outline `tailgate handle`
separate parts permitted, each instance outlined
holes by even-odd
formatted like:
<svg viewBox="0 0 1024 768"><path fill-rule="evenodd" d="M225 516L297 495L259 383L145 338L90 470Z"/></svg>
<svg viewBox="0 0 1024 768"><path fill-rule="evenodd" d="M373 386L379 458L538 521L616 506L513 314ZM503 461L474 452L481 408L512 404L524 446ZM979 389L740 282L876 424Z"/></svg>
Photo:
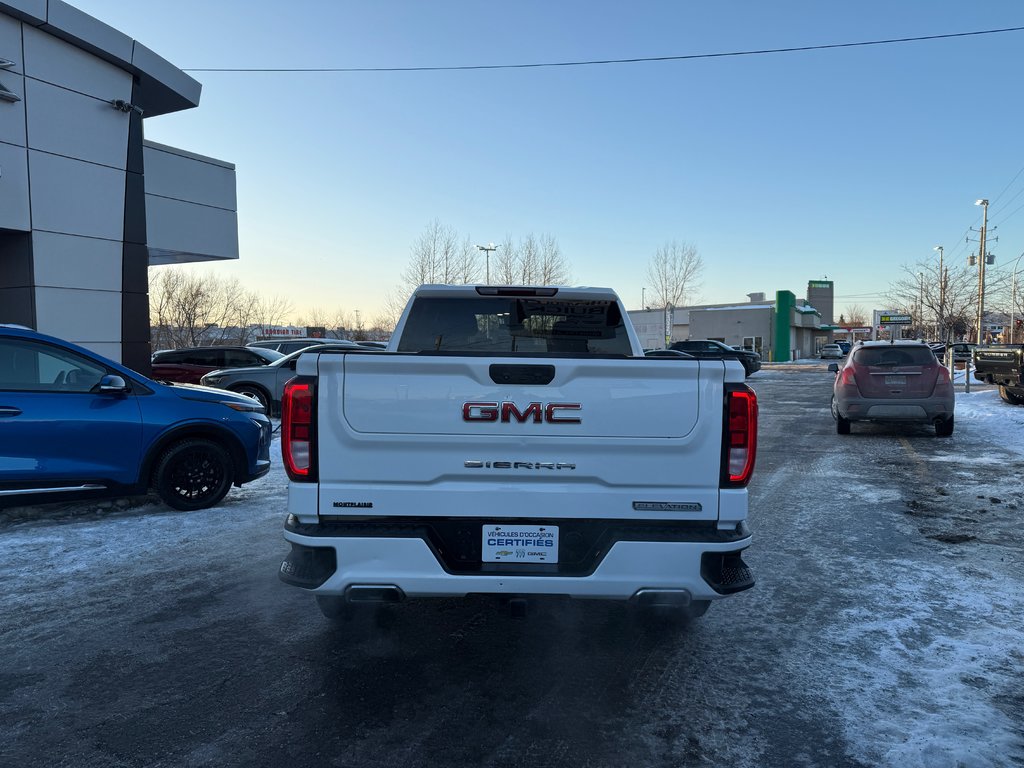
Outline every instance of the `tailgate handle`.
<svg viewBox="0 0 1024 768"><path fill-rule="evenodd" d="M555 376L555 365L526 365L492 364L489 368L490 377L495 384L549 385Z"/></svg>

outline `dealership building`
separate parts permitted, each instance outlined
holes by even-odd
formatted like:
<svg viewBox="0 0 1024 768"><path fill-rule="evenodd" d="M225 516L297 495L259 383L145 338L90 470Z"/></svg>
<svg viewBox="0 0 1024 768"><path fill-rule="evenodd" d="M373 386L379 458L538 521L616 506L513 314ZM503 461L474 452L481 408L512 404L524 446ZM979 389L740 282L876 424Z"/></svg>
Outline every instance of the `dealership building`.
<svg viewBox="0 0 1024 768"><path fill-rule="evenodd" d="M773 300L767 299L765 293L750 293L744 302L672 308L668 313L663 309L630 311L630 316L644 348L662 348L666 346L666 335L673 341L708 339L721 341L731 346L748 346L759 352L765 361L784 361L816 356L824 344L832 342L836 327L833 323L834 283L828 280L813 280L808 283L806 298L799 298L788 290L777 291Z"/></svg>
<svg viewBox="0 0 1024 768"><path fill-rule="evenodd" d="M72 341L145 372L149 366L148 269L150 265L239 258L234 165L144 140L144 119L196 107L200 101L201 84L140 43L60 0L0 0L0 323L17 323Z"/></svg>

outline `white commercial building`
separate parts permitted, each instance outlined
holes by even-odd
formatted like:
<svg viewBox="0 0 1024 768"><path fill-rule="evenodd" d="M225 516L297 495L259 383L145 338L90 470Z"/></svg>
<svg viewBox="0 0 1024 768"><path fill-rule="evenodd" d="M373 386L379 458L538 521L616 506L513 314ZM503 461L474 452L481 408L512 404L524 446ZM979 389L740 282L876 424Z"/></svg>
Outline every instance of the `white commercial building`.
<svg viewBox="0 0 1024 768"><path fill-rule="evenodd" d="M17 323L81 344L145 372L149 365L148 268L151 264L238 258L238 244L234 165L143 140L143 119L198 106L201 85L140 43L60 0L0 0L0 322Z"/></svg>

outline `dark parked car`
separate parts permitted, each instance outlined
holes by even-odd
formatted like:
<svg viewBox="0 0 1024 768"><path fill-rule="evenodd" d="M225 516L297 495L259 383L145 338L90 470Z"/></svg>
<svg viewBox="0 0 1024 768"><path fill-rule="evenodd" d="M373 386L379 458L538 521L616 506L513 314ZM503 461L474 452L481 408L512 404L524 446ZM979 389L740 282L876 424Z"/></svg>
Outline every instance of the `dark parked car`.
<svg viewBox="0 0 1024 768"><path fill-rule="evenodd" d="M0 506L143 494L153 487L167 505L184 510L202 509L220 502L233 484L238 486L264 475L270 468L271 423L257 402L239 395L198 387L161 384L78 346L27 329L0 327Z"/></svg>
<svg viewBox="0 0 1024 768"><path fill-rule="evenodd" d="M275 350L253 349L242 346L211 346L159 351L154 354L152 360L152 375L154 379L170 382L198 384L203 376L213 371L228 368L265 366L284 356Z"/></svg>
<svg viewBox="0 0 1024 768"><path fill-rule="evenodd" d="M247 345L249 348L266 349L277 351L284 355L287 355L307 347L337 341L336 339L314 338L283 338L256 342Z"/></svg>
<svg viewBox="0 0 1024 768"><path fill-rule="evenodd" d="M761 359L759 354L741 349L736 349L718 341L710 340L688 340L676 342L670 345L670 349L685 352L699 359L735 359L740 361L744 368L746 377L761 369Z"/></svg>
<svg viewBox="0 0 1024 768"><path fill-rule="evenodd" d="M828 369L836 374L831 407L838 434L850 434L852 422L861 421L916 423L934 424L937 436L948 436L953 433L955 397L948 370L937 360L932 351L925 343L916 341L875 341L856 345L844 365L830 364Z"/></svg>
<svg viewBox="0 0 1024 768"><path fill-rule="evenodd" d="M337 340L328 344L320 344L304 348L264 366L212 371L200 380L203 385L225 389L254 398L260 402L268 413L278 414L285 383L295 376L296 362L303 352L310 349L322 350L341 349L351 349L375 352L380 350L363 346L354 342L343 340Z"/></svg>

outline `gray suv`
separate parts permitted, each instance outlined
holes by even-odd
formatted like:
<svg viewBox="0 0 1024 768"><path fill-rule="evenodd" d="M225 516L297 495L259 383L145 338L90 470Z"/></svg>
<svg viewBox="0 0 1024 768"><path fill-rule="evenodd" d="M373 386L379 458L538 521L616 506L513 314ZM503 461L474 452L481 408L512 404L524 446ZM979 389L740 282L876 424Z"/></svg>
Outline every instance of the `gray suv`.
<svg viewBox="0 0 1024 768"><path fill-rule="evenodd" d="M862 421L934 424L937 436L949 436L953 434L955 397L948 370L937 360L932 351L925 343L916 341L879 341L856 344L844 365L830 364L828 369L836 374L831 407L838 434L850 434L852 422Z"/></svg>

